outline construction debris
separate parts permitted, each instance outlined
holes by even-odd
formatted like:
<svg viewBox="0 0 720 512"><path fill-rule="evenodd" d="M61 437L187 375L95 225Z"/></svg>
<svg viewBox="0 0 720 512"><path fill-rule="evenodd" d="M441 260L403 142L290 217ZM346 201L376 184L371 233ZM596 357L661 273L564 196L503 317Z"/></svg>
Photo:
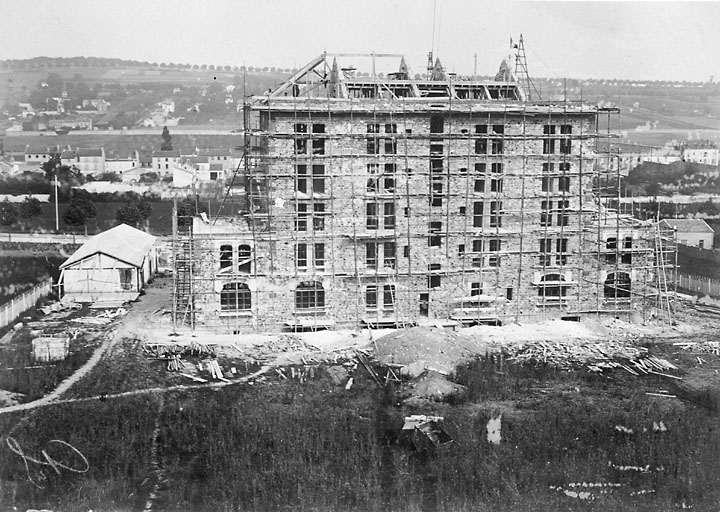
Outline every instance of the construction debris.
<svg viewBox="0 0 720 512"><path fill-rule="evenodd" d="M180 373L180 375L200 383L206 383L209 381L206 379L194 376L190 374L184 373Z"/></svg>
<svg viewBox="0 0 720 512"><path fill-rule="evenodd" d="M569 370L580 366L589 365L593 371L592 365L603 369L602 363L618 359L634 360L647 353L647 349L616 341L596 342L585 342L577 340L570 341L561 340L552 342L537 341L530 343L521 343L511 344L503 347L503 351L509 356L509 361L524 364L545 364L556 368Z"/></svg>
<svg viewBox="0 0 720 512"><path fill-rule="evenodd" d="M678 346L685 350L700 353L705 353L717 355L720 355L720 342L716 341L705 341L701 342L681 342L673 343L674 346Z"/></svg>
<svg viewBox="0 0 720 512"><path fill-rule="evenodd" d="M143 344L143 349L148 355L160 358L168 357L177 354L204 357L216 357L216 345L204 343L193 342L189 344L161 343L147 343Z"/></svg>
<svg viewBox="0 0 720 512"><path fill-rule="evenodd" d="M419 450L427 445L420 440L425 439L430 442L433 446L440 446L449 443L453 441L452 437L441 427L440 423L445 419L439 416L414 415L405 417L405 421L401 432L406 435L410 435L415 448Z"/></svg>
<svg viewBox="0 0 720 512"><path fill-rule="evenodd" d="M68 354L70 337L66 334L58 335L41 336L32 340L33 357L37 361L46 362L62 360L66 358Z"/></svg>
<svg viewBox="0 0 720 512"><path fill-rule="evenodd" d="M72 302L56 302L40 308L39 309L42 313L46 315L57 312L71 310L69 311L81 310L83 305L78 303Z"/></svg>
<svg viewBox="0 0 720 512"><path fill-rule="evenodd" d="M212 378L220 380L224 382L232 382L224 377L222 370L216 360L205 361L205 366L209 372Z"/></svg>
<svg viewBox="0 0 720 512"><path fill-rule="evenodd" d="M100 316L94 317L86 316L88 317L82 317L70 319L71 322L79 323L85 325L96 325L100 326L109 324L112 320L112 318L104 316Z"/></svg>
<svg viewBox="0 0 720 512"><path fill-rule="evenodd" d="M681 378L663 372L678 370L677 366L662 358L648 355L647 348L635 346L617 341L595 342L584 342L576 341L535 342L510 345L503 347L503 351L510 356L508 360L516 363L537 365L541 364L564 370L570 370L585 366L592 372L601 373L607 369L619 368L635 376L651 374L682 380Z"/></svg>

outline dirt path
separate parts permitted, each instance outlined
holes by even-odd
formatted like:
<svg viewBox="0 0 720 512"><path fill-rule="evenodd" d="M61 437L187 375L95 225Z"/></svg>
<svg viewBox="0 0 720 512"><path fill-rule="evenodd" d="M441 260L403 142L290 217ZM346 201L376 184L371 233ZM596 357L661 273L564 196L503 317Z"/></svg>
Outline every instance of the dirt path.
<svg viewBox="0 0 720 512"><path fill-rule="evenodd" d="M112 329L102 335L105 339L95 351L85 364L74 373L63 381L55 390L35 401L0 408L0 414L29 410L57 403L62 403L59 398L94 368L111 348L124 337L141 335L145 326L150 325L152 313L164 304L168 296L162 288L150 288L140 301L134 304L129 310L128 314Z"/></svg>
<svg viewBox="0 0 720 512"><path fill-rule="evenodd" d="M106 395L103 398L108 400L140 395L165 393L173 391L201 389L202 388L218 388L250 381L267 372L275 366L271 365L265 365L255 372L251 374L229 382L214 382L198 384L178 385L162 387L147 388ZM49 395L38 400L24 404L20 404L0 409L0 414L22 410L27 410L54 405L82 402L98 401L101 397L97 396L60 400L45 400Z"/></svg>

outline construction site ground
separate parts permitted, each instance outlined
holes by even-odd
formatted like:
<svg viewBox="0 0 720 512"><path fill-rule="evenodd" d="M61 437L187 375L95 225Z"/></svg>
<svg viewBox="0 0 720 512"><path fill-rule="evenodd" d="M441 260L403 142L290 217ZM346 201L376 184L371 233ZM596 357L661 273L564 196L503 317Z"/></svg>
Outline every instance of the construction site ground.
<svg viewBox="0 0 720 512"><path fill-rule="evenodd" d="M720 413L720 339L714 314L688 300L678 301L674 324L633 324L610 318L590 317L579 322L551 321L530 325L478 326L455 331L432 326L404 329L222 335L172 325L169 278L156 279L137 302L116 310L57 311L45 319L57 329L91 327L97 332L81 332L77 339L91 338L93 350L81 366L44 397L28 400L10 390L2 390L0 414L0 502L26 508L116 510L215 510L228 498L239 508L269 509L291 498L287 510L464 510L501 509L652 510L691 507L701 510L720 496L709 484L720 469L720 437L712 431ZM69 442L88 459L94 484L88 487L85 474L34 463L10 448L16 442L32 447L35 462L44 444L55 439ZM401 435L402 418L412 414L442 416L441 427L453 440L448 446L407 447ZM145 460L132 476L98 469L98 457L111 462L100 448L117 436L128 436L128 459ZM286 473L294 463L306 468L309 483L332 479L327 489L302 492ZM257 483L219 496L225 477L246 478L252 473ZM359 468L346 467L333 451L346 452ZM130 489L131 497L115 497L118 486ZM204 501L192 502L192 491L202 493ZM52 485L37 488L39 474ZM62 486L70 486L76 494L61 493ZM315 464L325 469L316 474L308 468ZM546 475L540 468L547 458Z"/></svg>

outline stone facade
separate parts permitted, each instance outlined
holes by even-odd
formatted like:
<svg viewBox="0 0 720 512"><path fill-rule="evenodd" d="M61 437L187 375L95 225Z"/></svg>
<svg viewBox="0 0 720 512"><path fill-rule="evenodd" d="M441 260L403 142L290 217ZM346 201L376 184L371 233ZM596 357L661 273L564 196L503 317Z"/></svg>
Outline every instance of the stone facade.
<svg viewBox="0 0 720 512"><path fill-rule="evenodd" d="M586 105L525 103L517 95L500 99L405 98L392 101L378 99L277 97L257 99L251 108L258 123L245 180L247 208L235 217L211 223L195 218L192 250L195 272L192 286L196 322L224 332L404 325L428 322L496 323L576 316L591 312L633 313L654 277L652 229L604 211L593 193L595 128L599 109Z"/></svg>

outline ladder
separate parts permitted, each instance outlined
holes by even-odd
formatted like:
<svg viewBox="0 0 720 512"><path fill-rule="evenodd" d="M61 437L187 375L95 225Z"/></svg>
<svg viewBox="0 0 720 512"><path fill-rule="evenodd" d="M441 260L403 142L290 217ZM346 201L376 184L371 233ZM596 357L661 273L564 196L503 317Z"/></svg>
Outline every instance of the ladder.
<svg viewBox="0 0 720 512"><path fill-rule="evenodd" d="M657 303L663 325L673 322L673 313L671 307L668 291L668 284L666 271L665 254L666 249L659 221L655 222L655 246L657 265L656 270L657 296L658 300Z"/></svg>

